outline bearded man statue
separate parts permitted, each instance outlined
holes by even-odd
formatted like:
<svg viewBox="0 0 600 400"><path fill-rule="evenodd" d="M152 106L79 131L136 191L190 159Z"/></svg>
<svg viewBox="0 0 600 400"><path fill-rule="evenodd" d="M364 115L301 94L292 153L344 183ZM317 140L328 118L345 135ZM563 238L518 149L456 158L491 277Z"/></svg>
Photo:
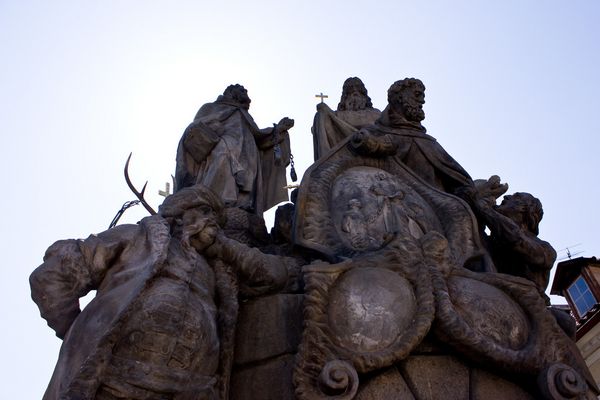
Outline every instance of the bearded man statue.
<svg viewBox="0 0 600 400"><path fill-rule="evenodd" d="M333 111L327 104L323 103L318 104L312 129L314 149L314 159L317 160L327 153L339 143L362 127L372 124L380 116L381 112L373 106L364 83L357 77L349 77L344 83L341 98L336 111Z"/></svg>
<svg viewBox="0 0 600 400"><path fill-rule="evenodd" d="M264 254L224 236L219 228L223 204L211 190L201 185L181 189L164 200L158 214L142 219L139 224L123 224L83 240L64 240L56 242L47 250L43 263L30 276L32 297L50 326L63 341L54 373L43 400L100 400L133 399L207 400L226 399L232 359L234 330L237 316L237 290L248 297L276 291L286 284L288 276L286 262L282 257ZM81 311L79 298L96 289L96 297Z"/></svg>
<svg viewBox="0 0 600 400"><path fill-rule="evenodd" d="M288 200L286 185L285 169L290 162L290 147L288 131L294 124L294 120L285 117L272 127L259 129L248 111L251 103L247 90L240 84L228 86L215 102L204 104L197 113L193 121L186 129L180 141L177 151L175 181L175 191L199 183L209 187L222 199L227 207L238 207L260 216L277 203Z"/></svg>
<svg viewBox="0 0 600 400"><path fill-rule="evenodd" d="M396 157L422 179L431 185L446 192L452 193L460 187L467 186L473 187L473 180L460 164L452 158L434 138L426 133L426 128L420 123L426 117L422 107L425 102L425 87L419 79L407 78L396 82L388 89L388 104L375 124L364 128L354 136L353 141L357 143L373 139L394 153Z"/></svg>

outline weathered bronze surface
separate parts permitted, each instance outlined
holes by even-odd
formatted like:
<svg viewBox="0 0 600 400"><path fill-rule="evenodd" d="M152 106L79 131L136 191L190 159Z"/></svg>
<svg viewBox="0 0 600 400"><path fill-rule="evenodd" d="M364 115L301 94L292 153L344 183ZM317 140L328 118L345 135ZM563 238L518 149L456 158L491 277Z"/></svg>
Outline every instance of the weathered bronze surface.
<svg viewBox="0 0 600 400"><path fill-rule="evenodd" d="M392 399L592 399L600 393L568 332L564 316L558 321L549 309L544 291L556 253L538 234L543 211L539 200L526 193L514 193L497 205L497 199L509 189L497 176L475 181L422 126L425 86L413 77L395 82L388 91L388 104L380 114L372 105L359 78L348 78L337 112L320 104L313 128L316 162L306 172L291 202L279 207L271 234L267 233L261 213L282 198L289 144L286 132L294 123L285 117L273 128L259 130L247 111L250 101L243 86L233 84L213 103L204 104L183 135L177 152L176 193L166 198L156 214L135 225L120 225L83 240L62 240L51 246L30 280L34 302L64 345L44 399L358 399L369 400ZM81 311L77 300L93 289L97 291L94 300Z"/></svg>

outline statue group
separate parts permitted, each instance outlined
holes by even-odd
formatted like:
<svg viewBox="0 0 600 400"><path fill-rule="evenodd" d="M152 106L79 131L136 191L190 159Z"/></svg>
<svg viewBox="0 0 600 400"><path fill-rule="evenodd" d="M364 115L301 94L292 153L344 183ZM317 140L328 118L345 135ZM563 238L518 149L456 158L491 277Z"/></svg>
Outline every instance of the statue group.
<svg viewBox="0 0 600 400"><path fill-rule="evenodd" d="M291 158L289 133L295 122L287 117L267 129L259 129L249 113L250 99L244 86L231 84L215 102L204 104L182 135L176 154L175 193L167 197L157 212L134 224L119 225L83 240L61 240L51 246L30 279L33 298L49 325L63 341L54 373L44 396L44 400L119 399L155 400L248 399L593 399L600 393L574 342L574 322L569 315L551 307L544 292L556 254L551 245L537 237L543 213L540 201L529 193L505 194L509 187L496 176L475 181L423 127L425 86L419 79L409 78L395 82L388 91L388 103L382 112L374 108L361 79L353 77L344 82L342 98L335 112L324 103L318 105L312 130L315 162L306 172L291 201L278 207L272 232L268 233L261 214L275 205L288 200L285 173ZM81 311L78 299L95 289L95 298Z"/></svg>

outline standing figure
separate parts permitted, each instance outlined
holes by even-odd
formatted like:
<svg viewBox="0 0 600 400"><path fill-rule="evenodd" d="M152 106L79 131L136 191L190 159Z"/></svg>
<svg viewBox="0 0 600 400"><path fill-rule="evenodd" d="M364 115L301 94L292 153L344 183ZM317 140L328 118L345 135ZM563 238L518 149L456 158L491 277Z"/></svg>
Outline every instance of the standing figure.
<svg viewBox="0 0 600 400"><path fill-rule="evenodd" d="M236 276L242 293L256 295L282 288L287 283L287 267L282 257L264 254L225 237L220 232L218 224L223 204L208 188L197 185L182 189L167 198L161 206L158 214L145 218L137 225L121 225L83 240L65 240L56 242L47 250L43 264L34 271L30 278L32 297L50 326L63 341L58 362L43 400L85 400L143 399L198 400L226 398L237 306ZM92 290L97 290L95 298L81 311L78 300Z"/></svg>
<svg viewBox="0 0 600 400"><path fill-rule="evenodd" d="M228 86L224 92L215 102L204 104L197 113L193 121L184 132L178 147L175 180L175 191L200 183L212 189L224 202L227 207L239 207L261 216L263 212L280 202L288 200L286 187L285 169L290 160L290 151L288 131L295 124L292 119L284 118L272 127L260 130L248 112L251 101L245 88L238 84Z"/></svg>

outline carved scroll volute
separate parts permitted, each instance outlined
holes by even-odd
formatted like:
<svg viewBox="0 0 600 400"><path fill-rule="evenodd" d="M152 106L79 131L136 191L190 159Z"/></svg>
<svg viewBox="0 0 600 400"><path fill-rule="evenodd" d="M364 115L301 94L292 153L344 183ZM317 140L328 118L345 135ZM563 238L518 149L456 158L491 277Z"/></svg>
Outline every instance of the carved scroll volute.
<svg viewBox="0 0 600 400"><path fill-rule="evenodd" d="M538 385L540 390L545 397L550 400L586 399L587 395L588 387L583 377L572 368L562 363L557 363L551 365L540 373L538 377Z"/></svg>
<svg viewBox="0 0 600 400"><path fill-rule="evenodd" d="M331 360L323 368L318 379L318 385L321 392L328 398L332 398L342 400L350 400L354 398L357 392L359 384L359 380L357 372L351 364L345 361L337 360Z"/></svg>

